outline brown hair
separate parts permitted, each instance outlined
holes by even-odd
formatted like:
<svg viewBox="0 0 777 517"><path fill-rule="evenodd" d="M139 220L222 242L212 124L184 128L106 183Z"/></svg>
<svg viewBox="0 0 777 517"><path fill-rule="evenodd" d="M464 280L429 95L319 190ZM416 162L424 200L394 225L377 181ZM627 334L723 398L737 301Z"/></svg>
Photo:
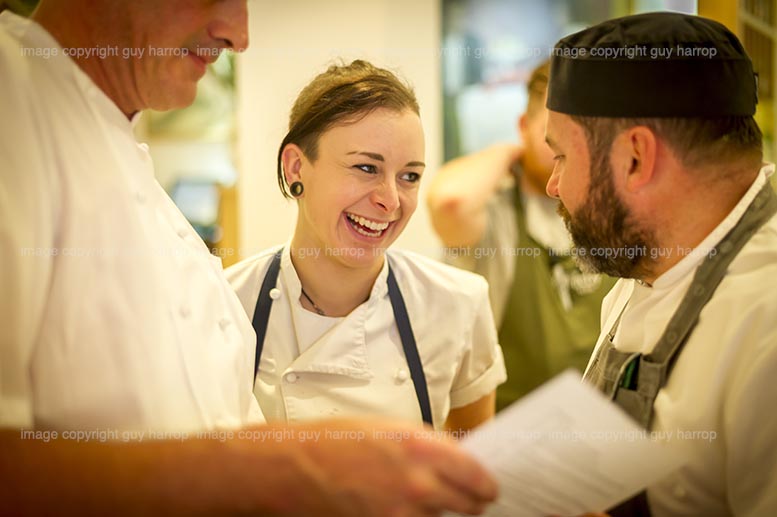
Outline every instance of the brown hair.
<svg viewBox="0 0 777 517"><path fill-rule="evenodd" d="M346 124L356 122L376 109L385 108L400 112L408 109L419 115L419 107L412 88L398 79L396 75L389 71L375 66L363 60L356 60L347 65L332 65L324 72L315 77L299 94L291 110L289 121L289 130L279 147L277 162L277 181L282 193L286 198L291 198L282 168L282 154L285 147L291 143L297 144L312 162L317 158L319 136L338 123Z"/></svg>
<svg viewBox="0 0 777 517"><path fill-rule="evenodd" d="M549 78L550 61L547 60L535 68L532 72L527 84L528 100L525 112L527 117L531 118L541 111L544 106L544 101L547 90Z"/></svg>
<svg viewBox="0 0 777 517"><path fill-rule="evenodd" d="M616 136L622 131L635 126L646 126L670 146L684 166L691 169L707 166L732 164L739 163L754 167L760 165L762 158L762 133L752 116L734 116L718 118L617 118L572 116L573 120L582 126L586 134L588 149L592 158L608 152Z"/></svg>

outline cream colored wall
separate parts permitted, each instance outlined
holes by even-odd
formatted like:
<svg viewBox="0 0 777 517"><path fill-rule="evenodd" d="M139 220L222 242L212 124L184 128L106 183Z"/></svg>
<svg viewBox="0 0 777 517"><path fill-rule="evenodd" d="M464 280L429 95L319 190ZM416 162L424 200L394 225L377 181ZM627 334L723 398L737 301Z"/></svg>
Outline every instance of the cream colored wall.
<svg viewBox="0 0 777 517"><path fill-rule="evenodd" d="M275 172L277 147L285 134L289 110L299 90L338 56L348 60L363 58L398 72L415 87L426 135L426 156L427 170L420 193L418 210L395 246L436 257L439 253L439 245L430 225L424 199L428 185L442 158L442 110L439 49L441 8L438 0L293 0L286 2L274 0L253 0L248 2L250 13L250 49L239 57L237 86L238 96L238 146L240 247L243 257L288 239L291 234L296 216L295 203L284 200L276 185Z"/></svg>

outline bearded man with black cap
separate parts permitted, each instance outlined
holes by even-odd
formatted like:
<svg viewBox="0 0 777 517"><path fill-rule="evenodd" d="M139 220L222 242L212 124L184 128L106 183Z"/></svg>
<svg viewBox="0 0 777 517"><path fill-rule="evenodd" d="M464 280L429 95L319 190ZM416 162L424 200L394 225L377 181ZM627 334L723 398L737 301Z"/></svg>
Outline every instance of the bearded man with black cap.
<svg viewBox="0 0 777 517"><path fill-rule="evenodd" d="M560 207L581 260L597 271L621 278L602 304L602 332L584 378L604 392L648 430L657 431L676 444L686 463L682 468L612 514L777 516L777 382L772 378L777 369L777 291L774 287L777 270L777 199L769 181L775 165L762 163L761 133L753 119L757 86L751 62L737 38L720 23L694 16L671 13L651 13L608 21L560 40L553 52L547 105L550 110L546 136L555 156L555 168L546 190L561 201Z"/></svg>

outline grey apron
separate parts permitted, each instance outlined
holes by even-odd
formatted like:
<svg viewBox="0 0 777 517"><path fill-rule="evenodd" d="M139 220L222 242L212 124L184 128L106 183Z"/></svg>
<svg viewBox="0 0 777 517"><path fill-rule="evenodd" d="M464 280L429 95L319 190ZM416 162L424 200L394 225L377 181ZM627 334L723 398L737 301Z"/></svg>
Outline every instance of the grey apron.
<svg viewBox="0 0 777 517"><path fill-rule="evenodd" d="M652 352L646 355L619 351L614 348L613 342L623 311L600 346L583 380L595 386L622 408L644 428L649 429L652 421L654 401L660 389L665 385L674 363L697 323L701 312L726 274L731 262L756 231L777 212L777 197L771 185L768 181L751 203L739 221L713 249L698 268L689 288ZM609 511L613 517L650 515L644 492L633 499Z"/></svg>

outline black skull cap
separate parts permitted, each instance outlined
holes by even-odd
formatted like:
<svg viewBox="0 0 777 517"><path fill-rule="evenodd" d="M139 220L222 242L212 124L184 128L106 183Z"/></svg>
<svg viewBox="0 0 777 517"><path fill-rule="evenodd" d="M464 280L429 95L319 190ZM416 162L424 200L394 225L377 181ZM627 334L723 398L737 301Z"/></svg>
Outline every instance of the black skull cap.
<svg viewBox="0 0 777 517"><path fill-rule="evenodd" d="M713 118L732 116L753 116L757 102L757 80L751 61L737 37L722 24L699 16L668 12L654 12L609 20L561 39L552 50L547 106L550 110L571 115L602 117L690 117Z"/></svg>

